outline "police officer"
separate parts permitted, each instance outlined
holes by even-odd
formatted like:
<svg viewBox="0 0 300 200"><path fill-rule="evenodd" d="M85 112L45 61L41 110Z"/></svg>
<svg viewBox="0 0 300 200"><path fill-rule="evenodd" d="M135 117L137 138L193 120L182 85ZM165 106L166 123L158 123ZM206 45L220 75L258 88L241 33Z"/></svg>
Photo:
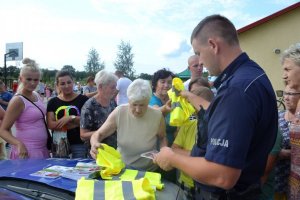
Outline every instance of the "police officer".
<svg viewBox="0 0 300 200"><path fill-rule="evenodd" d="M209 71L210 75L219 77L215 80L214 85L217 89L217 93L211 104L187 91L182 91L181 95L187 98L199 112L198 138L191 157L176 154L169 148L165 147L155 156L154 160L161 168L168 170L174 167L183 171L189 175L196 181L196 185L199 189L195 199L216 199L257 199L260 192L260 179L264 171L268 155L276 139L277 127L277 113L276 98L270 82L262 68L248 57L249 56L240 49L237 33L233 24L225 17L218 15L212 15L203 19L195 28L191 37L191 41L195 54L199 55L199 59ZM202 109L207 109L204 113Z"/></svg>

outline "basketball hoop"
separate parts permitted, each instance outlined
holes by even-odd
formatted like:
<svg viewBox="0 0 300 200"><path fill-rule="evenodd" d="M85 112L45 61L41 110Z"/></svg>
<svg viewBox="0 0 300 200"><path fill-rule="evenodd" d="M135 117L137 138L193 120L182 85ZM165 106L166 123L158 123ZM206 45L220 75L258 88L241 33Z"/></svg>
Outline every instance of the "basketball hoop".
<svg viewBox="0 0 300 200"><path fill-rule="evenodd" d="M4 80L6 86L7 84L7 76L6 61L21 61L23 58L23 43L21 42L17 42L19 43L6 43L6 53L4 55Z"/></svg>
<svg viewBox="0 0 300 200"><path fill-rule="evenodd" d="M11 61L15 61L16 59L17 56L18 58L18 49L9 49L9 52L8 57L12 58L11 59Z"/></svg>
<svg viewBox="0 0 300 200"><path fill-rule="evenodd" d="M7 61L21 61L23 58L23 43L21 42L17 43L7 43L6 46Z"/></svg>

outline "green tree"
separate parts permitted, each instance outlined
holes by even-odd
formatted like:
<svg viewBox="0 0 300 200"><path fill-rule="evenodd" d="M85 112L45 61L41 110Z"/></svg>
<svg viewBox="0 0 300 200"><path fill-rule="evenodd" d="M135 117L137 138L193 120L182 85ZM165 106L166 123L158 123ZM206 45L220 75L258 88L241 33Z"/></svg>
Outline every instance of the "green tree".
<svg viewBox="0 0 300 200"><path fill-rule="evenodd" d="M15 66L10 65L12 66L7 67L7 76L10 77L14 78L19 76L20 72L20 68L19 68Z"/></svg>
<svg viewBox="0 0 300 200"><path fill-rule="evenodd" d="M104 62L101 62L101 60L97 51L95 50L97 49L91 48L88 54L88 58L87 63L84 67L88 74L93 75L94 75L99 71L105 68L105 66Z"/></svg>
<svg viewBox="0 0 300 200"><path fill-rule="evenodd" d="M151 80L152 79L152 75L145 73L141 73L139 76L139 78L146 80Z"/></svg>
<svg viewBox="0 0 300 200"><path fill-rule="evenodd" d="M71 73L72 77L75 77L75 72L76 72L74 67L70 65L64 65L62 69L60 70L65 71L69 71Z"/></svg>
<svg viewBox="0 0 300 200"><path fill-rule="evenodd" d="M123 71L125 75L132 79L136 78L135 77L135 71L133 67L134 62L133 61L134 54L131 52L132 48L132 47L128 41L127 43L121 40L120 46L119 44L118 47L118 51L116 60L114 63L116 70Z"/></svg>
<svg viewBox="0 0 300 200"><path fill-rule="evenodd" d="M42 80L46 83L52 85L50 86L54 85L56 73L59 71L55 69L56 70L43 69L43 68L41 69L42 73Z"/></svg>
<svg viewBox="0 0 300 200"><path fill-rule="evenodd" d="M83 80L87 78L89 76L87 72L85 71L76 71L75 79L78 80L82 81Z"/></svg>

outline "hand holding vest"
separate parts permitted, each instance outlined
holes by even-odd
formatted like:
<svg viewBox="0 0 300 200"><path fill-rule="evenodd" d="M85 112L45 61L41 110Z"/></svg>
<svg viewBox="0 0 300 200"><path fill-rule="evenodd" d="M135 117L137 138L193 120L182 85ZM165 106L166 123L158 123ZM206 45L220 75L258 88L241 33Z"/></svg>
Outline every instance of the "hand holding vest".
<svg viewBox="0 0 300 200"><path fill-rule="evenodd" d="M179 78L173 78L172 84L172 88L168 91L168 95L171 100L172 110L170 114L170 125L173 126L179 126L186 125L190 122L189 117L194 114L195 110L193 106L183 97L179 95L180 91L184 90L184 86L182 80Z"/></svg>

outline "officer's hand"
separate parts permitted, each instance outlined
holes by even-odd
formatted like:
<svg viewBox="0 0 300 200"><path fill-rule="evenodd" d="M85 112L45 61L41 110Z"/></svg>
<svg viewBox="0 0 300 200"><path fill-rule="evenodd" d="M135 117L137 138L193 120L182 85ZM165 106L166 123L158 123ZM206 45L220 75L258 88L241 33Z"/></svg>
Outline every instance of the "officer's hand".
<svg viewBox="0 0 300 200"><path fill-rule="evenodd" d="M155 163L161 168L166 171L168 171L172 169L173 168L170 161L170 157L171 159L173 155L174 157L174 153L171 148L167 147L162 147L164 148L161 148L159 153L155 154L154 157L153 162Z"/></svg>

